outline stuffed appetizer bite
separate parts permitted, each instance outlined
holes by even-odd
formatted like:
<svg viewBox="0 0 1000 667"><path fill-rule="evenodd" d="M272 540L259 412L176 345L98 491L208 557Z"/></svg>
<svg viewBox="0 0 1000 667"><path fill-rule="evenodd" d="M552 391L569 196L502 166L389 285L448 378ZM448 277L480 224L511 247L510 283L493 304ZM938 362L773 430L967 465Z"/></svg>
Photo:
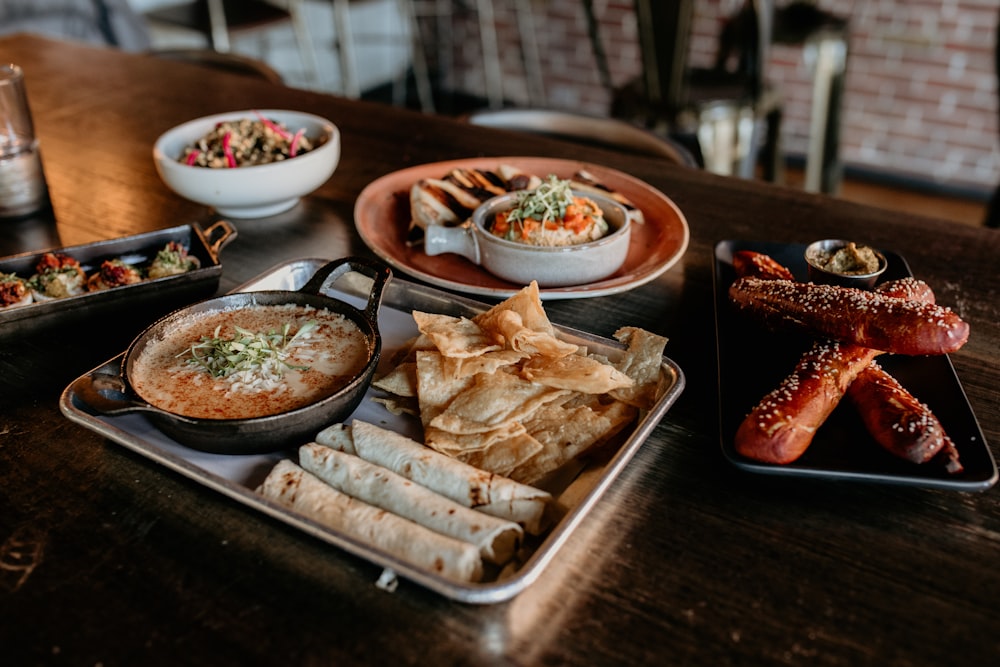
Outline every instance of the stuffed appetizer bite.
<svg viewBox="0 0 1000 667"><path fill-rule="evenodd" d="M77 295L86 292L86 275L78 260L62 253L44 253L36 265L36 274L29 279L29 284L35 299L40 301Z"/></svg>
<svg viewBox="0 0 1000 667"><path fill-rule="evenodd" d="M181 243L170 241L158 253L150 265L147 273L148 279L153 279L182 274L200 268L200 262L198 258L189 254L187 250Z"/></svg>
<svg viewBox="0 0 1000 667"><path fill-rule="evenodd" d="M23 279L12 273L8 274L0 273L0 308L16 307L31 304L33 301L31 290L27 282Z"/></svg>
<svg viewBox="0 0 1000 667"><path fill-rule="evenodd" d="M97 291L142 282L142 276L139 270L119 259L112 259L103 261L97 272L90 276L87 285L89 291Z"/></svg>

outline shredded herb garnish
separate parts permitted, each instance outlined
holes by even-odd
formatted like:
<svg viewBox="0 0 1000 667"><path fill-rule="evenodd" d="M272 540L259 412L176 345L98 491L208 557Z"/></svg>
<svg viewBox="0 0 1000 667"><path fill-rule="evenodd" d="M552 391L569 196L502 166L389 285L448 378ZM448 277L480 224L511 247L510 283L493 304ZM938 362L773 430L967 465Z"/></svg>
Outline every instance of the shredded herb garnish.
<svg viewBox="0 0 1000 667"><path fill-rule="evenodd" d="M286 322L281 332L258 333L236 326L236 335L232 338L219 337L221 326L216 328L212 336L202 336L199 341L177 356L189 355L187 363L200 367L215 377L224 377L244 371L260 371L281 375L284 369L308 370L309 366L295 366L285 361L290 354L290 350L300 339L319 326L317 320L309 320L290 338L291 324Z"/></svg>
<svg viewBox="0 0 1000 667"><path fill-rule="evenodd" d="M534 190L519 193L517 206L507 212L507 219L510 224L508 238L515 238L515 227L520 228L525 220L532 219L540 221L543 235L546 228L545 223L550 221L555 222L565 218L567 207L574 203L569 180L562 180L550 173L542 184Z"/></svg>

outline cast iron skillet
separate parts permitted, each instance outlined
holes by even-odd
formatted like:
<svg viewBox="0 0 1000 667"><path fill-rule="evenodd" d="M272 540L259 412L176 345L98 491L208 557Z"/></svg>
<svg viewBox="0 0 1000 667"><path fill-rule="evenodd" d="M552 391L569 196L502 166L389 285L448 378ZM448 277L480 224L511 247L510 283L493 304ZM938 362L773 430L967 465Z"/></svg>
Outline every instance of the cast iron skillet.
<svg viewBox="0 0 1000 667"><path fill-rule="evenodd" d="M296 291L266 291L235 293L206 300L176 311L155 322L135 339L124 354L120 374L94 373L81 378L77 391L88 407L98 413L111 416L135 412L145 413L162 431L182 444L204 451L223 454L251 454L282 450L308 442L324 427L348 417L357 407L369 386L379 361L381 342L377 319L384 289L392 275L390 269L379 261L351 257L332 261L319 269L304 287ZM356 324L364 335L368 346L368 361L359 373L344 387L332 395L300 408L274 415L240 419L221 419L191 418L166 411L149 404L135 392L129 380L135 361L149 342L190 314L223 309L231 310L258 305L283 305L287 304L324 308L342 315ZM323 290L351 269L374 280L366 307L362 311L343 301L323 294Z"/></svg>

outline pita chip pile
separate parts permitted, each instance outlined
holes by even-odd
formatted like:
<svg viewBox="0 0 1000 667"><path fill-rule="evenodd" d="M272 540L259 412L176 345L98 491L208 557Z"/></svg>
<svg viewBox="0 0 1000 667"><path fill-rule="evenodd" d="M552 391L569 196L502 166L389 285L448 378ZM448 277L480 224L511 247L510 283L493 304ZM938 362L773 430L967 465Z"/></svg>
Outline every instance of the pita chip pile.
<svg viewBox="0 0 1000 667"><path fill-rule="evenodd" d="M417 312L412 313L420 333L397 366L373 384L389 395L379 399L390 411L417 414L423 425L425 446L478 468L532 485L559 467L606 442L635 420L640 410L651 408L664 389L660 368L666 339L637 328L621 328L614 336L627 347L621 359L613 361L558 338L543 309L537 284L533 283L505 301L472 319Z"/></svg>

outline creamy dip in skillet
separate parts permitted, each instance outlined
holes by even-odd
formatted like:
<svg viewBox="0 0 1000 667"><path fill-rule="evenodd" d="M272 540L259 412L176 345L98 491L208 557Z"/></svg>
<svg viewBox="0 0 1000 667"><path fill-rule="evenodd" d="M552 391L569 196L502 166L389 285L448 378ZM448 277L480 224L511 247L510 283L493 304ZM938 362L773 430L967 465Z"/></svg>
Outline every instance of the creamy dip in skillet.
<svg viewBox="0 0 1000 667"><path fill-rule="evenodd" d="M369 342L357 325L342 315L324 309L288 304L194 313L140 350L129 371L129 379L136 393L147 402L169 412L194 418L215 419L242 419L277 414L308 405L337 392L361 372L370 357ZM221 361L220 365L206 367L211 360Z"/></svg>

